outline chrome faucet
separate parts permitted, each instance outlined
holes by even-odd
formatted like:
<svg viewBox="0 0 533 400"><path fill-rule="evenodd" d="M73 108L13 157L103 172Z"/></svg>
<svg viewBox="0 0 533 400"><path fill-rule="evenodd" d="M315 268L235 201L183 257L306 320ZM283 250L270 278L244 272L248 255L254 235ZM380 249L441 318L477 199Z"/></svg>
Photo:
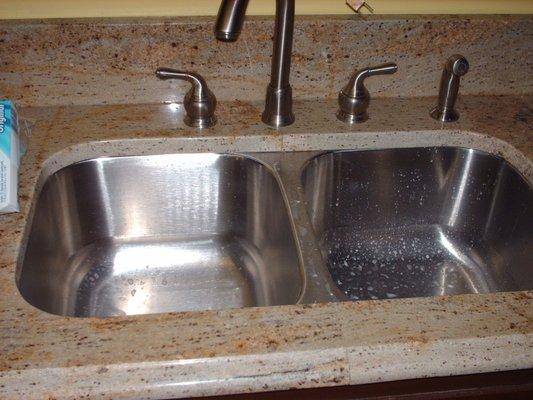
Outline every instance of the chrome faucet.
<svg viewBox="0 0 533 400"><path fill-rule="evenodd" d="M295 0L276 0L276 16L271 74L271 79L267 89L265 107L261 120L266 124L278 128L292 124L295 118L292 109L292 91L289 80L294 28ZM228 42L235 41L238 37L244 21L248 0L222 0L217 19L215 33L217 39Z"/></svg>
<svg viewBox="0 0 533 400"><path fill-rule="evenodd" d="M349 81L339 94L338 98L339 108L337 113L337 117L340 121L352 124L352 123L365 122L368 118L367 110L370 102L370 95L364 84L366 78L377 75L393 74L397 72L398 68L395 63L388 63L377 66L364 68L357 71L352 75Z"/></svg>
<svg viewBox="0 0 533 400"><path fill-rule="evenodd" d="M186 125L197 128L207 128L215 125L217 121L215 114L216 104L217 104L215 95L211 92L202 76L194 72L183 71L167 68L158 68L155 75L160 79L164 80L171 79L185 80L191 83L192 87L186 94L184 100L184 107L186 111L186 115L184 121Z"/></svg>
<svg viewBox="0 0 533 400"><path fill-rule="evenodd" d="M452 55L445 64L441 79L439 93L438 105L430 113L431 117L442 122L451 122L459 120L459 113L454 109L458 94L460 82L460 77L466 74L469 69L469 64L465 57L460 55Z"/></svg>

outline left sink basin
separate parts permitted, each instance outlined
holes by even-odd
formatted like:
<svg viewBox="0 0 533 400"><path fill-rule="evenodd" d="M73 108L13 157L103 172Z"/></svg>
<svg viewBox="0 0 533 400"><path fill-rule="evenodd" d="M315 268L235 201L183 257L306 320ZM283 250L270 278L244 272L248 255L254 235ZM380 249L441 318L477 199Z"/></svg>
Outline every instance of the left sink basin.
<svg viewBox="0 0 533 400"><path fill-rule="evenodd" d="M82 317L100 317L184 311L293 304L298 301L303 285L302 268L285 198L276 176L266 165L247 156L210 154L181 154L172 155L98 158L73 164L55 173L47 179L37 200L18 280L18 287L24 298L35 307L53 314Z"/></svg>

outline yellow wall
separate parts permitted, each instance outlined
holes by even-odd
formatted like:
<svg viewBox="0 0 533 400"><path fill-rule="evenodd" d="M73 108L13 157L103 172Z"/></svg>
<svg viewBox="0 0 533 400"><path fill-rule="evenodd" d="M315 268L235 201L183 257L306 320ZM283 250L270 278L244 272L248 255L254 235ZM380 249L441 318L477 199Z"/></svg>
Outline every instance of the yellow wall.
<svg viewBox="0 0 533 400"><path fill-rule="evenodd" d="M65 0L0 0L0 19L35 18L103 17L138 16L211 15L216 14L220 0ZM381 0L368 0L377 14L473 13L494 13L498 14L519 13L533 13L533 0ZM353 13L345 4L345 0L296 0L298 14L346 14ZM275 0L250 0L249 14L261 15L273 13Z"/></svg>

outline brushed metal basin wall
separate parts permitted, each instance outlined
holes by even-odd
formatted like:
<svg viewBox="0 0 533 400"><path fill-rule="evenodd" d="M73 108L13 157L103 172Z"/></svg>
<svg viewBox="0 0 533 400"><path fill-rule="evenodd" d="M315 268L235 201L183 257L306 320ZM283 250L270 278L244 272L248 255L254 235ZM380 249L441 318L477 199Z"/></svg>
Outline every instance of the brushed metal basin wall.
<svg viewBox="0 0 533 400"><path fill-rule="evenodd" d="M363 151L258 153L238 155L196 154L92 159L69 166L48 177L36 202L34 215L27 232L27 245L18 269L18 289L29 303L51 313L80 317L124 315L304 303L480 293L533 289L533 192L530 185L504 159L471 149L438 147Z"/></svg>
<svg viewBox="0 0 533 400"><path fill-rule="evenodd" d="M233 155L198 154L102 158L77 163L58 171L47 180L38 199L18 283L21 294L30 304L51 313L78 317L146 314L162 312L292 304L297 302L303 286L301 265L285 200L277 180L268 167L248 157Z"/></svg>
<svg viewBox="0 0 533 400"><path fill-rule="evenodd" d="M525 180L503 159L475 150L456 148L412 148L369 151L347 151L324 154L312 159L305 168L302 179L310 217L322 255L336 285L351 300L428 296L533 289L533 193Z"/></svg>

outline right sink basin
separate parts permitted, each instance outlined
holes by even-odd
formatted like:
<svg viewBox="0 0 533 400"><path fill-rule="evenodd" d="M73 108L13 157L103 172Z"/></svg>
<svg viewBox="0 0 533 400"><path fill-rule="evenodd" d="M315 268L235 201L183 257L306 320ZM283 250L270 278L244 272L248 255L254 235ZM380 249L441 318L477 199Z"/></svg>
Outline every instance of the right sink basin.
<svg viewBox="0 0 533 400"><path fill-rule="evenodd" d="M335 284L351 300L398 298L523 290L533 287L532 254L533 192L524 178L502 158L471 149L443 147L429 148L410 148L362 151L344 151L322 154L309 161L304 169L302 179L310 217L324 259Z"/></svg>

